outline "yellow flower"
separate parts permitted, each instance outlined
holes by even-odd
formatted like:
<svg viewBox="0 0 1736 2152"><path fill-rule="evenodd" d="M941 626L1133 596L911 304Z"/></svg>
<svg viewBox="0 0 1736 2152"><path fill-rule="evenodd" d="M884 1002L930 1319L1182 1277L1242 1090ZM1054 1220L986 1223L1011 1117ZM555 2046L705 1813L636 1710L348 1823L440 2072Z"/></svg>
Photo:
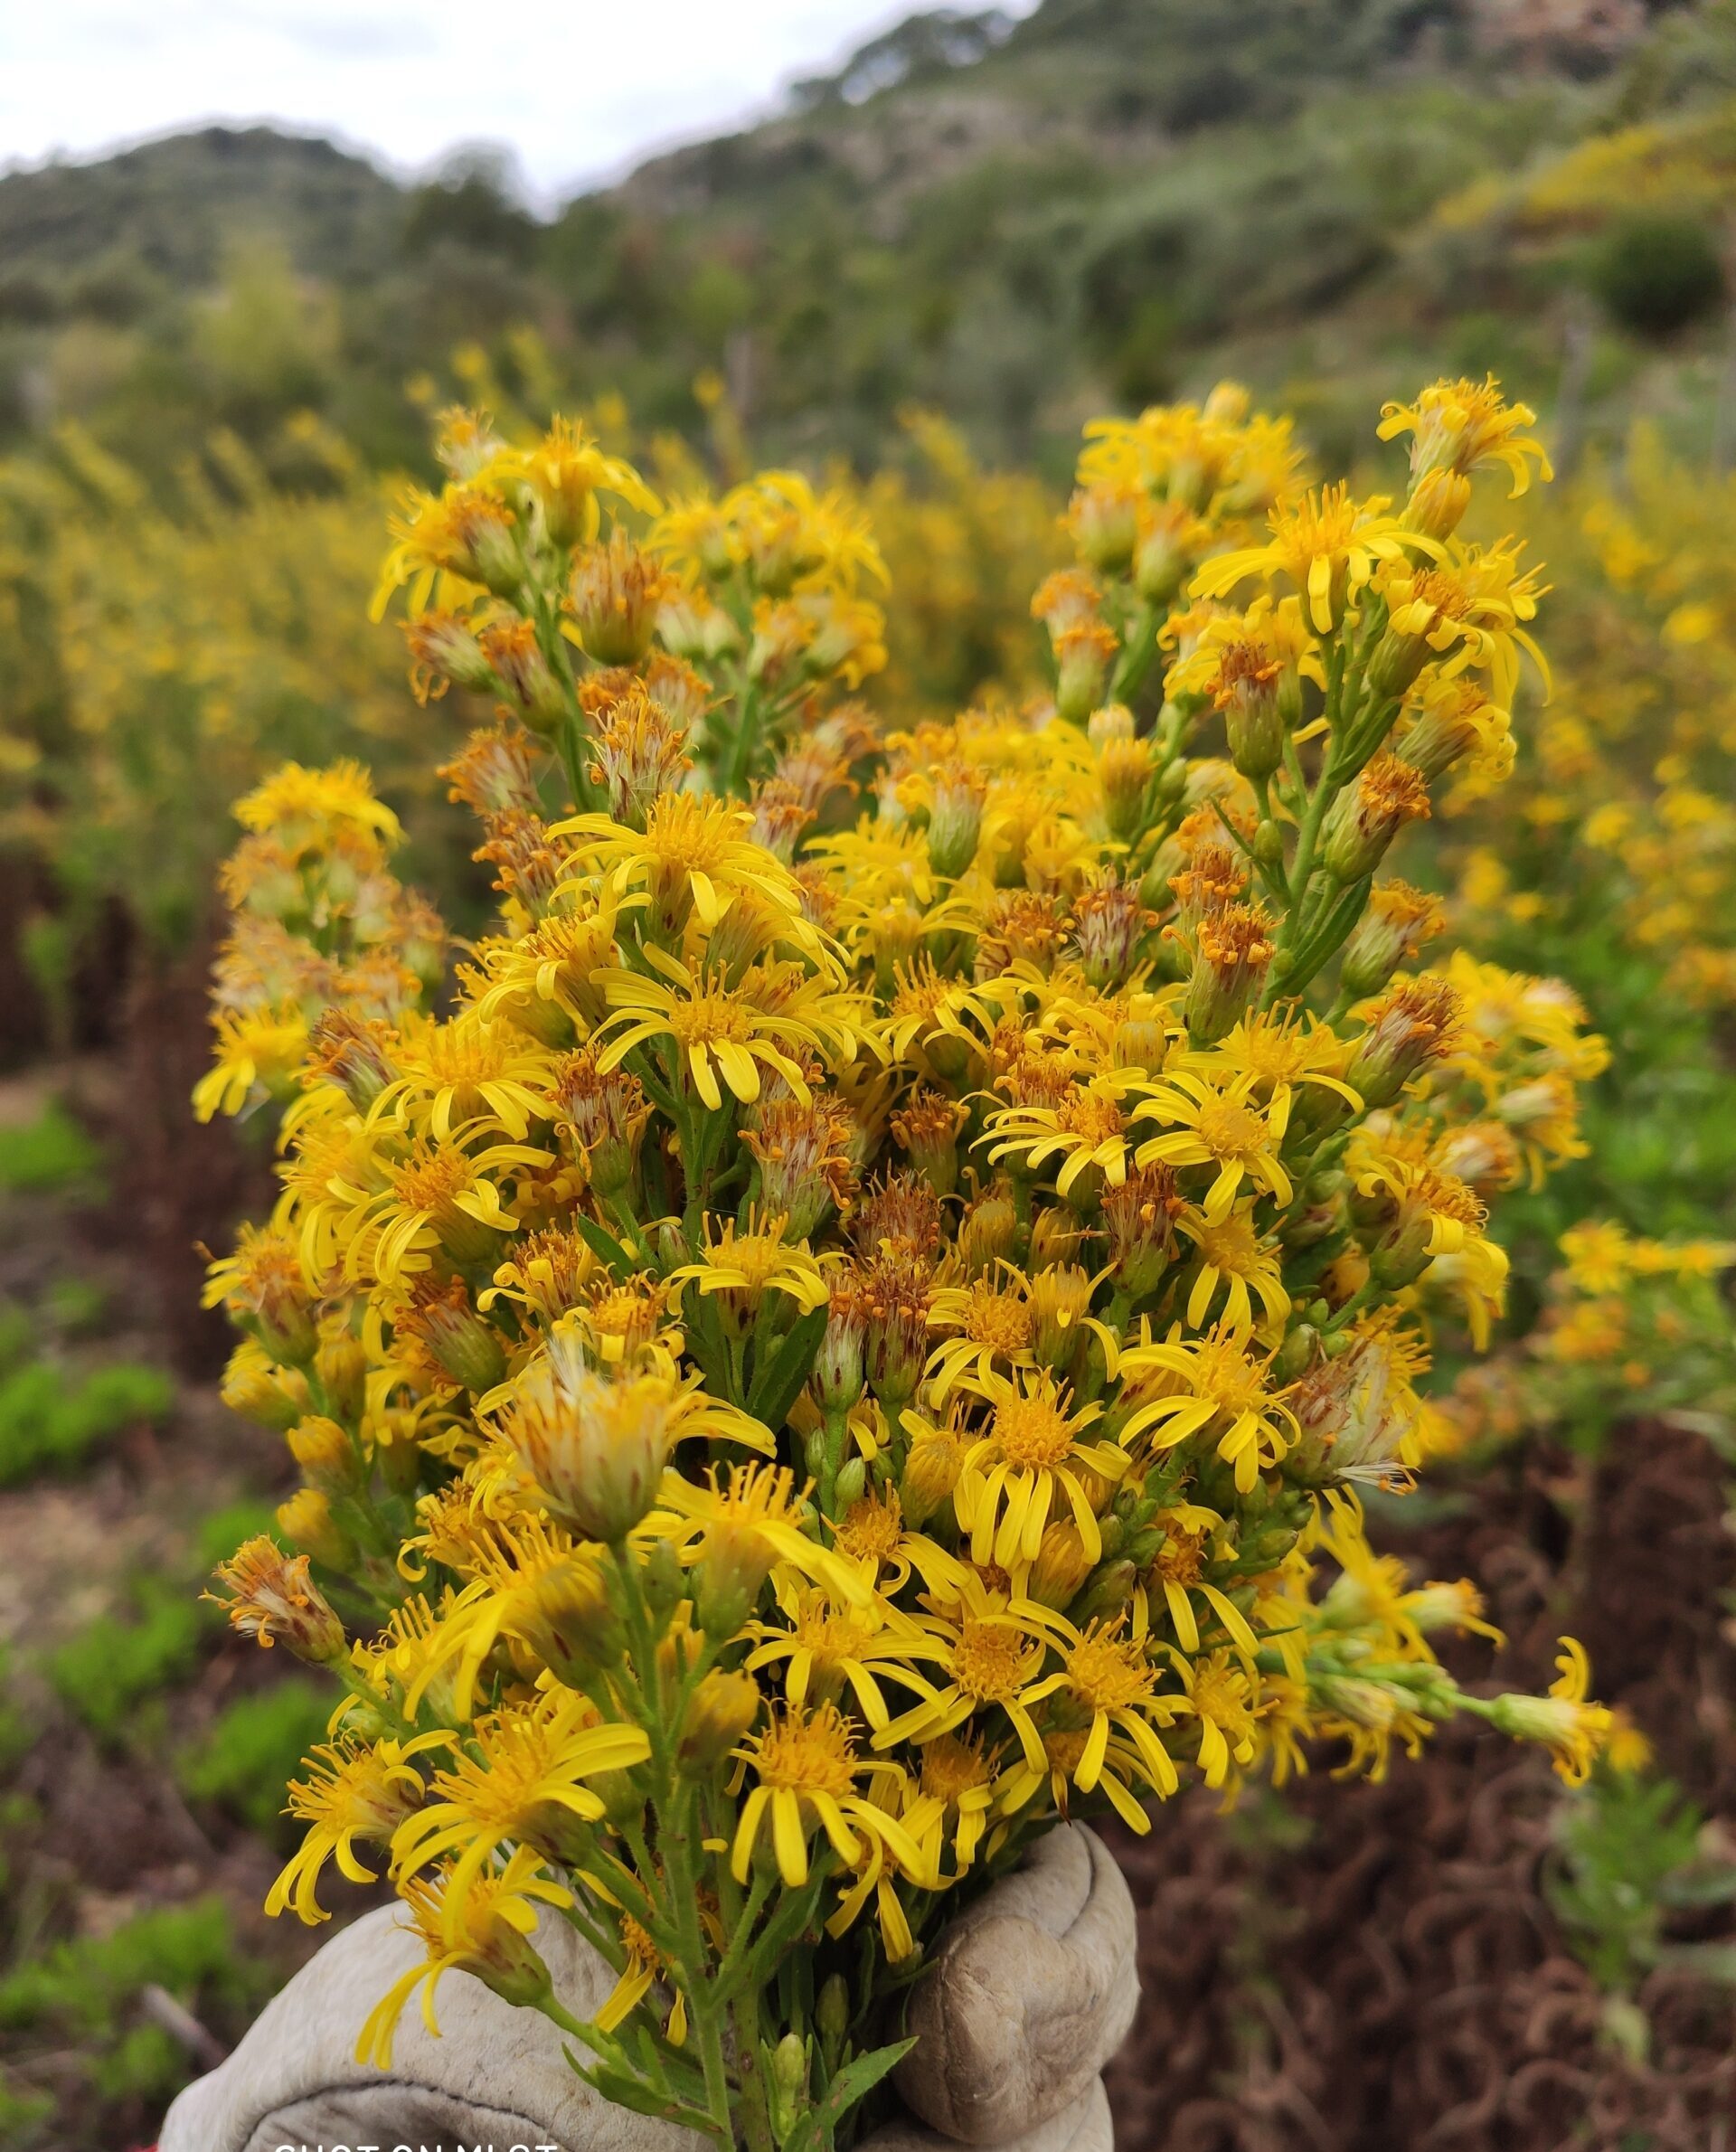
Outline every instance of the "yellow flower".
<svg viewBox="0 0 1736 2152"><path fill-rule="evenodd" d="M286 1084L300 1067L307 1049L309 1026L299 1005L288 1001L273 1007L219 1013L212 1019L216 1036L213 1066L195 1085L193 1100L196 1118L207 1123L218 1113L231 1118L269 1088Z"/></svg>
<svg viewBox="0 0 1736 2152"><path fill-rule="evenodd" d="M1152 1086L1134 1111L1134 1119L1156 1119L1171 1131L1141 1142L1136 1156L1141 1168L1161 1163L1179 1170L1198 1166L1215 1166L1215 1175L1203 1198L1203 1217L1210 1225L1228 1218L1244 1180L1284 1207L1292 1201L1293 1187L1278 1156L1288 1120L1288 1097L1261 1105L1258 1100L1259 1079L1252 1074L1233 1072L1221 1048L1218 1068L1206 1072L1178 1066Z"/></svg>
<svg viewBox="0 0 1736 2152"><path fill-rule="evenodd" d="M1535 413L1525 404L1508 405L1501 394L1499 381L1491 373L1480 383L1466 379L1440 379L1424 389L1412 405L1392 401L1383 406L1377 437L1388 441L1407 431L1412 435L1410 458L1413 481L1432 471L1449 471L1463 477L1487 465L1500 465L1510 474L1510 498L1528 490L1532 461L1545 482L1553 476L1547 455L1539 442L1524 435L1523 429L1535 424Z"/></svg>
<svg viewBox="0 0 1736 2152"><path fill-rule="evenodd" d="M1092 1479L1118 1480L1128 1468L1126 1453L1113 1443L1086 1441L1083 1431L1102 1416L1102 1406L1095 1402L1072 1410L1070 1391L1043 1371L1008 1378L990 1373L981 1392L993 1409L986 1429L968 1444L953 1497L960 1527L970 1535L972 1559L981 1565L992 1560L1006 1568L1035 1561L1046 1524L1059 1496L1068 1501L1088 1554L1094 1563L1101 1556L1102 1540L1090 1490Z"/></svg>
<svg viewBox="0 0 1736 2152"><path fill-rule="evenodd" d="M928 1397L938 1410L959 1382L968 1376L978 1390L997 1368L1027 1368L1035 1364L1030 1349L1036 1320L1029 1300L1030 1282L1014 1265L1001 1260L997 1279L977 1279L967 1286L943 1286L935 1291L929 1304L929 1326L956 1333L935 1345L925 1365L923 1379Z"/></svg>
<svg viewBox="0 0 1736 2152"><path fill-rule="evenodd" d="M758 967L732 986L719 973L696 974L672 958L662 958L660 979L621 969L602 975L613 1013L597 1035L599 1069L614 1070L637 1045L668 1038L699 1100L714 1113L723 1105L719 1073L735 1099L749 1104L761 1096L760 1066L770 1069L805 1102L811 1096L801 1067L787 1049L802 1047L835 1055L847 1052L851 1034L819 987L796 966ZM647 949L646 956L655 961L663 952Z"/></svg>
<svg viewBox="0 0 1736 2152"><path fill-rule="evenodd" d="M465 1010L450 1021L407 1025L393 1044L396 1078L382 1090L370 1110L370 1120L409 1118L441 1143L476 1131L504 1134L514 1142L524 1142L532 1124L548 1119L551 1111L546 1089L552 1057L510 1024L494 1022Z"/></svg>
<svg viewBox="0 0 1736 2152"><path fill-rule="evenodd" d="M1264 1314L1267 1335L1279 1334L1291 1302L1283 1286L1278 1244L1261 1239L1251 1225L1251 1204L1231 1213L1214 1224L1182 1211L1176 1221L1178 1231L1195 1244L1198 1266L1186 1305L1186 1320L1196 1331L1204 1328L1222 1290L1222 1319L1231 1330L1246 1333L1256 1329L1252 1301L1257 1296Z"/></svg>
<svg viewBox="0 0 1736 2152"><path fill-rule="evenodd" d="M1219 1325L1206 1338L1183 1342L1177 1324L1165 1343L1154 1343L1147 1336L1122 1355L1123 1403L1130 1407L1118 1430L1119 1441L1129 1447L1143 1438L1156 1450L1171 1449L1203 1430L1217 1429L1217 1453L1233 1467L1238 1492L1251 1493L1262 1469L1282 1458L1296 1436L1296 1418L1283 1393L1271 1392L1267 1381L1271 1357L1250 1358L1243 1336Z"/></svg>
<svg viewBox="0 0 1736 2152"><path fill-rule="evenodd" d="M1042 1736L1022 1697L1042 1669L1046 1649L1045 1632L1033 1625L1044 1612L1027 1601L1014 1605L999 1595L991 1595L974 1572L959 1572L954 1590L923 1625L946 1648L937 1663L941 1682L937 1691L874 1734L875 1749L888 1749L907 1739L920 1746L951 1734L975 1714L1005 1713L1032 1769L1046 1768Z"/></svg>
<svg viewBox="0 0 1736 2152"><path fill-rule="evenodd" d="M750 1328L769 1294L776 1292L806 1315L825 1305L830 1296L826 1281L805 1241L794 1246L784 1238L788 1219L778 1216L760 1217L750 1210L745 1226L725 1219L721 1234L714 1232L716 1221L708 1215L704 1222L705 1242L699 1259L669 1273L668 1285L676 1290L691 1281L701 1294L721 1298L727 1324L736 1336Z"/></svg>
<svg viewBox="0 0 1736 2152"><path fill-rule="evenodd" d="M1222 598L1250 577L1284 574L1305 598L1309 622L1320 634L1330 634L1382 562L1402 560L1409 547L1431 555L1439 550L1436 541L1406 528L1382 497L1358 503L1344 484L1339 484L1280 500L1269 515L1269 540L1265 545L1237 550L1207 561L1194 574L1191 590L1196 597Z"/></svg>
<svg viewBox="0 0 1736 2152"><path fill-rule="evenodd" d="M1071 1713L1088 1713L1089 1731L1071 1779L1080 1792L1090 1793L1100 1779L1111 1734L1119 1732L1138 1753L1149 1786L1162 1797L1175 1793L1179 1782L1174 1763L1153 1730L1153 1722L1166 1725L1172 1713L1169 1703L1156 1695L1157 1669L1152 1665L1142 1634L1122 1635L1117 1627L1099 1622L1080 1629L1061 1614L1045 1611L1045 1628L1062 1662L1061 1669L1026 1689L1021 1701L1029 1708L1052 1696L1066 1698Z"/></svg>
<svg viewBox="0 0 1736 2152"><path fill-rule="evenodd" d="M618 892L644 891L650 919L659 933L667 937L684 926L692 911L707 928L714 928L733 899L750 892L786 915L791 936L814 939L802 922L799 888L789 870L751 837L752 813L724 799L684 792L662 795L652 802L643 834L600 814L586 814L555 824L550 835L575 840L574 858L590 872L610 878Z"/></svg>
<svg viewBox="0 0 1736 2152"><path fill-rule="evenodd" d="M1175 1666L1185 1691L1185 1698L1169 1698L1172 1711L1190 1713L1197 1722L1199 1735L1196 1760L1206 1786L1222 1788L1230 1777L1231 1763L1244 1769L1254 1761L1257 1747L1259 1702L1255 1686L1246 1670L1226 1651L1216 1651L1195 1660L1175 1655Z"/></svg>
<svg viewBox="0 0 1736 2152"><path fill-rule="evenodd" d="M556 1690L527 1707L510 1707L477 1721L469 1731L467 1748L450 1768L435 1772L429 1802L400 1825L392 1841L393 1874L400 1879L432 1866L442 1866L447 1892L462 1894L508 1842L539 1849L544 1855L575 1866L587 1840L573 1836L571 1825L592 1823L604 1814L604 1802L583 1783L585 1779L643 1763L651 1752L648 1737L640 1726L602 1723L587 1698Z"/></svg>
<svg viewBox="0 0 1736 2152"><path fill-rule="evenodd" d="M1482 1710L1493 1724L1514 1738L1539 1741L1552 1751L1557 1773L1571 1785L1583 1784L1614 1730L1614 1716L1609 1708L1586 1699L1590 1683L1589 1661L1582 1647L1571 1638L1562 1638L1557 1661L1559 1675L1544 1698L1507 1693L1494 1699Z"/></svg>
<svg viewBox="0 0 1736 2152"><path fill-rule="evenodd" d="M394 1832L417 1810L425 1796L424 1780L408 1759L448 1740L445 1732L432 1732L404 1741L388 1737L369 1744L349 1735L315 1748L308 1760L309 1778L288 1784L288 1812L310 1826L299 1849L277 1878L265 1902L265 1911L274 1917L291 1905L303 1922L314 1925L330 1917L316 1901L317 1882L326 1860L333 1859L346 1880L360 1884L375 1881L375 1872L363 1865L354 1850L357 1837L389 1845Z"/></svg>
<svg viewBox="0 0 1736 2152"><path fill-rule="evenodd" d="M644 1927L629 1914L619 1915L619 1930L625 1961L619 1978L593 2021L600 2032L610 2033L618 2029L646 1997L657 1979L669 1977L669 1965ZM686 1999L676 1987L665 2032L672 2046L684 2046L687 2031Z"/></svg>
<svg viewBox="0 0 1736 2152"><path fill-rule="evenodd" d="M800 1709L810 1701L835 1702L847 1682L861 1716L877 1732L892 1717L880 1682L891 1681L926 1697L934 1693L913 1663L944 1656L944 1650L877 1594L865 1608L835 1605L824 1592L805 1591L779 1582L778 1603L788 1628L756 1622L750 1632L759 1640L744 1663L750 1671L785 1663L784 1689L790 1706Z"/></svg>
<svg viewBox="0 0 1736 2152"><path fill-rule="evenodd" d="M1064 1201L1082 1178L1094 1173L1101 1181L1085 1180L1085 1187L1121 1185L1127 1174L1129 1116L1123 1108L1140 1080L1133 1073L1104 1072L1070 1088L1055 1106L1014 1105L990 1112L986 1126L992 1165L1009 1157L1021 1157L1026 1171L1038 1174L1052 1158L1061 1161L1056 1177L1056 1192Z"/></svg>
<svg viewBox="0 0 1736 2152"><path fill-rule="evenodd" d="M294 761L285 763L237 803L232 810L236 819L248 830L270 835L289 850L329 840L336 832L355 831L379 840L392 850L403 842L403 830L395 813L374 795L369 772L354 760L342 759L324 768L309 768Z"/></svg>
<svg viewBox="0 0 1736 2152"><path fill-rule="evenodd" d="M851 1868L862 1855L862 1837L883 1843L919 1881L924 1872L920 1849L900 1823L855 1789L864 1773L901 1780L903 1769L894 1762L858 1756L845 1720L836 1706L826 1703L809 1713L793 1706L771 1714L766 1729L738 1752L752 1770L757 1779L742 1806L731 1853L731 1871L739 1883L746 1883L763 1823L769 1815L773 1852L785 1887L797 1890L807 1883L810 1871L808 1841L817 1822L841 1863Z"/></svg>
<svg viewBox="0 0 1736 2152"><path fill-rule="evenodd" d="M455 1887L449 1874L407 1879L400 1892L411 1915L410 1926L428 1949L428 1960L401 1975L367 2018L357 2043L356 2060L390 2071L396 2025L411 1995L422 1986L422 2018L430 2035L439 2036L433 2002L439 1979L454 1968L474 1974L509 2003L530 2006L550 1992L550 1972L531 1940L539 1921L539 1904L560 1908L572 1904L571 1892L540 1875L541 1858L523 1845L514 1850L501 1871L476 1875L467 1888Z"/></svg>

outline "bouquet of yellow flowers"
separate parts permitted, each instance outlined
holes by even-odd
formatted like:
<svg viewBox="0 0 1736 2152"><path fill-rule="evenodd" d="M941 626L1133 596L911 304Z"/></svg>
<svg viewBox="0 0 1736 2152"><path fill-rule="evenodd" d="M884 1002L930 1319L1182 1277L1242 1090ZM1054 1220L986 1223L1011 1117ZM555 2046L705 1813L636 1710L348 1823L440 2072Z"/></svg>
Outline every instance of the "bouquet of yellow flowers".
<svg viewBox="0 0 1736 2152"><path fill-rule="evenodd" d="M1289 429L1236 392L1090 427L1069 520L1080 560L1036 593L1055 656L1052 697L889 731L851 697L883 660L879 555L853 500L781 472L670 505L578 428L513 444L467 413L446 422L444 491L408 501L380 594L406 593L413 681L429 702L455 684L497 706L444 772L480 817L500 915L440 994L442 929L392 873L399 826L354 765L284 770L241 803L204 1113L284 1100L280 1202L210 1278L241 1331L225 1394L287 1438L306 1485L219 1573L236 1625L332 1670L343 1697L289 1803L309 1827L270 1900L317 1922L321 1872L388 1873L429 1952L358 2031L382 2066L406 2002L458 1967L566 2030L575 2067L610 2099L760 2152L846 2143L902 2043L899 2003L940 1919L1058 1820L1107 1808L1137 1832L1180 1786L1297 1773L1320 1743L1373 1773L1459 1711L1544 1744L1578 1778L1609 1731L1571 1642L1551 1696L1468 1694L1435 1659L1432 1635L1487 1627L1469 1583L1412 1582L1367 1545L1360 1489L1406 1486L1431 1442L1420 1380L1437 1324L1486 1338L1506 1270L1486 1204L1576 1150L1574 1090L1602 1054L1563 990L1456 957L1420 968L1438 907L1379 870L1448 772L1499 778L1538 585L1514 546L1455 536L1480 466L1524 486L1543 455L1495 385L1458 382L1384 416L1413 446L1402 504L1307 486ZM546 1920L570 1921L620 1976L594 2020L569 2012L533 1940Z"/></svg>

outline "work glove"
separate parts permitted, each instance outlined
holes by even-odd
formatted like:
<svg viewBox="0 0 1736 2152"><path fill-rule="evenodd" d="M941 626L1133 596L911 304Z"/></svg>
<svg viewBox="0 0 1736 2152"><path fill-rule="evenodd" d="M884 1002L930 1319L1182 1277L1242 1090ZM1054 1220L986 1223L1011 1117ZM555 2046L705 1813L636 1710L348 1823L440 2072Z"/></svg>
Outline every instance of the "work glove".
<svg viewBox="0 0 1736 2152"><path fill-rule="evenodd" d="M356 2152L372 2146L382 2152L708 2152L693 2133L609 2103L577 2076L562 2054L571 2039L535 2009L510 2006L468 1973L450 1971L439 1987L440 2037L430 2036L415 2011L401 2020L389 2074L354 2059L358 2030L386 1988L421 1957L422 1946L384 1906L336 1934L268 2006L231 2056L177 2098L164 2126L158 2152ZM861 2152L942 2152L959 2144L1019 2152L1112 2152L1112 2130L1100 2072L1125 2035L1136 2010L1135 1922L1130 1896L1113 1858L1088 1827L1070 1824L1036 1841L1024 1862L945 1929L909 2001L907 2028L918 2040L893 2076L901 2111L866 2142ZM548 1914L534 1938L564 2006L581 2019L596 2015L617 1976L558 1914Z"/></svg>

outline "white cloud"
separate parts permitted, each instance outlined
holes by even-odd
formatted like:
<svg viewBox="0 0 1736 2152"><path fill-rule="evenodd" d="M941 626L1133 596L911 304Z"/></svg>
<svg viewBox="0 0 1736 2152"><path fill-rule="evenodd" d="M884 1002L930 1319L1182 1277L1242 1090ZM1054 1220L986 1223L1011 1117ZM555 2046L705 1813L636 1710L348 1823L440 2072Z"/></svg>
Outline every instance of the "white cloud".
<svg viewBox="0 0 1736 2152"><path fill-rule="evenodd" d="M487 140L509 144L538 192L555 196L576 182L606 175L669 141L728 127L767 109L788 77L824 70L920 2L890 0L519 0L494 8L466 0L0 0L0 165L96 153L110 145L214 119L270 120L337 134L405 167L423 167L456 142Z"/></svg>

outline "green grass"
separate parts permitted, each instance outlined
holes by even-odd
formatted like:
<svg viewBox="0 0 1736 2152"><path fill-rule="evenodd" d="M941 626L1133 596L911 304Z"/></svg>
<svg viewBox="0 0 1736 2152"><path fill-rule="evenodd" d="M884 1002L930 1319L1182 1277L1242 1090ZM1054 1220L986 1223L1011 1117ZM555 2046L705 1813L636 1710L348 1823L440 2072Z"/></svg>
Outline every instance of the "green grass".
<svg viewBox="0 0 1736 2152"><path fill-rule="evenodd" d="M162 1422L171 1411L175 1392L169 1375L156 1368L124 1362L99 1367L77 1379L49 1361L31 1361L0 1376L0 1487L13 1485L42 1469L74 1469L100 1444L130 1424ZM6 1336L0 1334L0 1366L5 1366Z"/></svg>
<svg viewBox="0 0 1736 2152"><path fill-rule="evenodd" d="M146 1986L158 1985L188 2006L245 1998L256 1985L236 1950L228 1908L213 1894L187 1904L140 1912L107 1936L63 1940L0 1978L0 2031L45 2035L75 2050L94 2090L105 2100L163 2099L173 2093L187 2076L187 2058L182 2048L156 2025L137 2021L135 2001ZM27 2145L25 2125L38 2119L28 2094L0 2081L0 2143Z"/></svg>
<svg viewBox="0 0 1736 2152"><path fill-rule="evenodd" d="M66 1707L100 1738L118 1739L143 1704L188 1673L196 1659L201 1628L197 1606L188 1594L159 1585L141 1591L139 1619L128 1621L105 1615L50 1655L45 1666L49 1680Z"/></svg>
<svg viewBox="0 0 1736 2152"><path fill-rule="evenodd" d="M221 1713L200 1741L176 1760L176 1779L188 1799L214 1801L261 1836L281 1836L284 1787L298 1771L306 1751L325 1736L333 1697L326 1686L292 1676L260 1692L240 1698Z"/></svg>
<svg viewBox="0 0 1736 2152"><path fill-rule="evenodd" d="M58 1101L51 1101L35 1122L24 1125L0 1125L0 1193L45 1194L99 1188L103 1153L90 1134Z"/></svg>

